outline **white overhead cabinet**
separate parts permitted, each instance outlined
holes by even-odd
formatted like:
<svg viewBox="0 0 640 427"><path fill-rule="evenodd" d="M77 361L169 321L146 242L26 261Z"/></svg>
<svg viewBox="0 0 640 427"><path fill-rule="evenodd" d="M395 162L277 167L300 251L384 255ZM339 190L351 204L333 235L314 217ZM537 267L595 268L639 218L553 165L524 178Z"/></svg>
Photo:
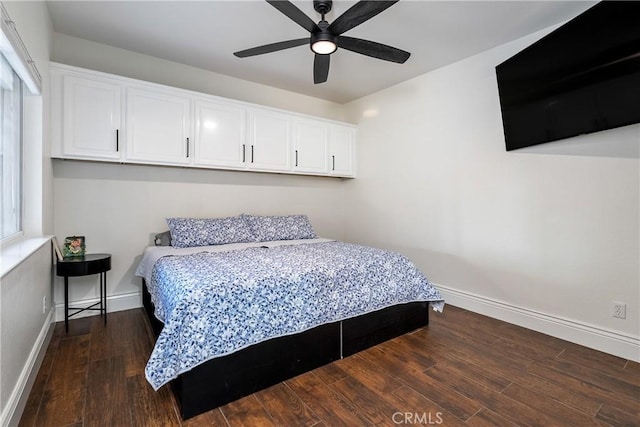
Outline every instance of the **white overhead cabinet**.
<svg viewBox="0 0 640 427"><path fill-rule="evenodd" d="M293 170L300 173L321 174L327 174L329 161L328 148L328 142L329 130L325 123L320 121L304 120L299 120L294 123L294 149Z"/></svg>
<svg viewBox="0 0 640 427"><path fill-rule="evenodd" d="M333 176L351 177L355 176L355 169L354 165L355 153L355 130L351 127L337 125L332 127L330 141L330 166L329 174Z"/></svg>
<svg viewBox="0 0 640 427"><path fill-rule="evenodd" d="M355 126L209 95L60 64L51 63L52 157L73 159L251 171L344 177L354 177Z"/></svg>
<svg viewBox="0 0 640 427"><path fill-rule="evenodd" d="M88 79L72 75L55 74L52 80L56 81L57 98L60 116L53 126L53 138L66 156L79 158L112 160L116 161L122 158L121 146L122 128L122 87L118 83L100 79Z"/></svg>
<svg viewBox="0 0 640 427"><path fill-rule="evenodd" d="M281 172L290 171L291 127L291 119L288 115L268 110L260 111L262 110L250 110L250 123L249 127L250 131L247 156L248 168L256 170Z"/></svg>
<svg viewBox="0 0 640 427"><path fill-rule="evenodd" d="M355 156L355 128L349 125L329 124L322 120L294 119L294 164L293 171L301 173L347 177L355 176L354 160Z"/></svg>
<svg viewBox="0 0 640 427"><path fill-rule="evenodd" d="M136 88L127 88L126 114L127 132L127 160L156 163L186 165L191 162L190 157L191 100L186 97L151 90Z"/></svg>
<svg viewBox="0 0 640 427"><path fill-rule="evenodd" d="M207 166L218 167L243 168L246 163L246 140L245 136L246 122L246 113L245 109L235 105L222 102L215 102L198 99L195 105L196 126L194 154L194 164Z"/></svg>

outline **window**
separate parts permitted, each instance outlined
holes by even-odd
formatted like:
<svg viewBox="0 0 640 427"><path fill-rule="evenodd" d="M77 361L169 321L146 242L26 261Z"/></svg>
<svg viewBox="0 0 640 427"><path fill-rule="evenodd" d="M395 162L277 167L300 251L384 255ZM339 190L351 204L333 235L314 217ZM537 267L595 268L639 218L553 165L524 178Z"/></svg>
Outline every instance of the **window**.
<svg viewBox="0 0 640 427"><path fill-rule="evenodd" d="M0 119L1 129L0 152L0 187L1 191L0 204L0 239L5 239L22 232L22 105L24 89L22 81L3 55L0 55Z"/></svg>
<svg viewBox="0 0 640 427"><path fill-rule="evenodd" d="M24 141L25 105L30 105L26 96L41 95L41 77L34 62L20 36L14 22L8 14L4 3L0 2L0 242L4 243L8 240L21 235L25 224L23 220L25 213L23 208L25 199L23 188L25 178L23 168L25 157L24 145L32 142L36 143L35 138L26 136L28 140ZM29 116L25 122L29 124ZM26 129L32 129L31 125Z"/></svg>

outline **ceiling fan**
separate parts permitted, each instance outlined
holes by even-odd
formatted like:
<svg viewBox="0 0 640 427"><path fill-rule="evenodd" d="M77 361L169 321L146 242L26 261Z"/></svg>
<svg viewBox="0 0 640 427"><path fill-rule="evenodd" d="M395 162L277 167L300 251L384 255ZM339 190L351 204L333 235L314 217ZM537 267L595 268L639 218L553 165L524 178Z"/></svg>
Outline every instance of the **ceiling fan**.
<svg viewBox="0 0 640 427"><path fill-rule="evenodd" d="M403 63L409 58L410 53L403 50L372 41L344 36L342 34L370 19L399 1L400 0L384 1L377 0L371 1L359 1L336 19L330 24L325 20L325 16L332 8L332 0L313 0L313 7L321 15L321 19L317 24L290 1L286 0L265 0L270 4L310 33L310 37L296 39L273 43L235 52L234 55L241 58L264 54L299 46L309 43L311 49L315 54L313 72L315 84L326 82L328 76L330 61L330 55L340 48L346 49L360 54L383 60L399 63Z"/></svg>

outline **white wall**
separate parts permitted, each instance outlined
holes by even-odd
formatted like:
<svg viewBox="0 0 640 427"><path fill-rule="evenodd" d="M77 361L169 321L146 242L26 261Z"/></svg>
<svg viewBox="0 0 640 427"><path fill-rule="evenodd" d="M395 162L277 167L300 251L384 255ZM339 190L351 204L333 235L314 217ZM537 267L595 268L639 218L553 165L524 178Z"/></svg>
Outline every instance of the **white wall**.
<svg viewBox="0 0 640 427"><path fill-rule="evenodd" d="M140 305L140 279L132 276L144 247L151 243L152 234L167 230L165 218L173 216L229 216L243 213L274 214L307 213L319 235L336 238L343 238L343 181L339 179L288 175L133 165L122 165L54 160L55 233L60 241L68 235L85 235L88 252L106 252L112 254L112 271L108 273L109 307L114 310ZM269 106L334 119L342 119L342 107L334 103L248 82L180 64L56 33L54 40L53 61ZM73 278L70 291L70 300L85 303L96 299L99 291L96 277ZM57 279L55 298L59 306L63 303L62 281ZM63 313L58 309L58 320Z"/></svg>
<svg viewBox="0 0 640 427"><path fill-rule="evenodd" d="M0 297L3 303L0 312L0 355L1 359L0 370L0 425L17 425L19 419L53 331L50 327L53 313L50 309L43 313L43 296L47 296L47 304L50 308L53 270L51 246L48 239L41 239L40 248L26 260L3 277L0 289Z"/></svg>
<svg viewBox="0 0 640 427"><path fill-rule="evenodd" d="M541 36L540 32L427 74L348 104L348 118L359 124L359 179L347 183L346 239L398 250L410 256L434 282L440 285L449 302L639 361L638 340L640 324L639 247L639 166L640 124L572 140L562 155L548 149L505 152L494 67ZM612 318L613 300L627 303L627 320ZM579 150L587 142L601 149Z"/></svg>
<svg viewBox="0 0 640 427"><path fill-rule="evenodd" d="M168 230L165 219L172 216L209 217L230 216L242 213L273 214L307 213L317 233L325 237L343 238L343 180L330 178L162 167L156 166L122 165L54 160L56 234L60 240L69 235L85 235L88 253L112 253L112 271L108 273L108 292L111 309L116 310L140 305L141 280L132 276L145 246L151 244L153 234ZM74 278L70 291L70 301L93 300L100 293L96 277ZM63 303L63 284L58 280L56 286L56 302Z"/></svg>

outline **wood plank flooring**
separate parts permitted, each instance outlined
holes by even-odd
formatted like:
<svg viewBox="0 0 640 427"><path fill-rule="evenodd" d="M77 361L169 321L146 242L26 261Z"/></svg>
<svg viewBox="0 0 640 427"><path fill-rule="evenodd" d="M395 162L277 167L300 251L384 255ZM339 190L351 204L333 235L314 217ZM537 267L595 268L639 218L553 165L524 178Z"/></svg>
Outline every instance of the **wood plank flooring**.
<svg viewBox="0 0 640 427"><path fill-rule="evenodd" d="M180 419L175 399L166 386L155 393L144 378L144 367L152 348L150 327L142 309L112 313L106 328L99 317L71 320L69 333L64 333L64 324L58 323L28 401L19 426L360 426L383 425L504 426L640 426L640 365L635 363L451 306L446 306L444 314L432 313L429 326L279 384L186 421Z"/></svg>

